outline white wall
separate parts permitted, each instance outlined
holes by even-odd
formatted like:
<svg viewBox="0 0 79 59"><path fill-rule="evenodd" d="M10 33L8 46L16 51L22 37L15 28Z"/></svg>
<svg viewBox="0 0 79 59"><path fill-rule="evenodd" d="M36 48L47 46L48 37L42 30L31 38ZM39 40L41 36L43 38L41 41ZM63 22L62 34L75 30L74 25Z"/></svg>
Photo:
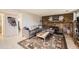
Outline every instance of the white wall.
<svg viewBox="0 0 79 59"><path fill-rule="evenodd" d="M37 26L41 24L40 19L41 21L42 17L36 15L28 14L24 14L23 17L23 27L28 27L29 28L35 26Z"/></svg>
<svg viewBox="0 0 79 59"><path fill-rule="evenodd" d="M8 38L11 37L12 38L12 37L17 37L18 34L18 23L16 27L13 27L8 23L8 20L6 19L7 16L11 16L16 18L18 18L16 19L16 24L18 22L19 19L22 20L21 24L22 23L22 26L21 27L27 26L26 27L32 27L32 26L36 26L40 24L41 17L36 15L30 14L29 13L16 13L16 14L13 14L13 13L3 13L4 14L4 30L5 32L4 32L4 35L6 39L7 36ZM19 15L21 15L19 16ZM20 16L21 16L21 17ZM21 18L21 19L20 18ZM22 29L22 28L21 29Z"/></svg>
<svg viewBox="0 0 79 59"><path fill-rule="evenodd" d="M9 14L5 14L5 36L8 37L13 37L17 36L18 30L18 19L16 15ZM11 23L8 23L7 17L10 16L17 18L15 19L16 21L16 26L14 27L9 24Z"/></svg>

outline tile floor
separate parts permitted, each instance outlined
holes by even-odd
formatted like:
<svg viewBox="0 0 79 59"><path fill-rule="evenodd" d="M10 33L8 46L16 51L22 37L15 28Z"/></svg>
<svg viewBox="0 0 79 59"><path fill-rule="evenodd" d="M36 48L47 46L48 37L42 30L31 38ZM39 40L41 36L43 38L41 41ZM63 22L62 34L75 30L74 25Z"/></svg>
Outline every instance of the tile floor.
<svg viewBox="0 0 79 59"><path fill-rule="evenodd" d="M11 37L9 38L8 37L6 39L0 39L0 49L25 49L18 44L17 44L17 42L21 41L21 39L17 39L16 35L15 37ZM75 45L73 41L72 38L67 35L65 35L68 49L77 49L77 47ZM22 40L24 40L22 39Z"/></svg>
<svg viewBox="0 0 79 59"><path fill-rule="evenodd" d="M0 49L24 49L19 45L16 43L20 41L21 40L17 39L16 35L15 37L8 37L5 39L0 39Z"/></svg>

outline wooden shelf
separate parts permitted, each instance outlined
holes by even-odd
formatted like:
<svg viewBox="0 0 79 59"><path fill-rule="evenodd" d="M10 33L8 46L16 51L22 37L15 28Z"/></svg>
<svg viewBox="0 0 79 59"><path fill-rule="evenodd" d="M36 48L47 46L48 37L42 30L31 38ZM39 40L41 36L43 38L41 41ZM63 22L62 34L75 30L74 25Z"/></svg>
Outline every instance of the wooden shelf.
<svg viewBox="0 0 79 59"><path fill-rule="evenodd" d="M73 13L69 13L67 14L63 14L61 15L65 17L64 18L63 21L58 21L60 20L56 21L58 20L54 21L52 21L48 20L50 16L43 16L42 19L42 24L44 28L49 28L53 26L57 26L62 29L66 27L68 29L69 28L71 33L68 35L73 36L72 32L73 34ZM56 15L55 14L55 16L56 16ZM57 16L58 16L58 15L57 14Z"/></svg>

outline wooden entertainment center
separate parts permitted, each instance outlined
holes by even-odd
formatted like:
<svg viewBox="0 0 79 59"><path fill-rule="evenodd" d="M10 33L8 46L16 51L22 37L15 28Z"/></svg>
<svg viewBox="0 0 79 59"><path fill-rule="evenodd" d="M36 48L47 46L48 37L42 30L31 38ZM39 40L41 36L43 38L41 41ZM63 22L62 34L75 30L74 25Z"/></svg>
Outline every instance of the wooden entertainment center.
<svg viewBox="0 0 79 59"><path fill-rule="evenodd" d="M66 13L68 14L63 14L55 15L43 16L42 19L42 24L43 28L51 28L53 26L58 26L59 28L64 30L64 28L66 28L70 30L70 34L68 35L73 36L73 13ZM60 19L60 17L61 17L61 18ZM62 20L61 21L61 19L62 19Z"/></svg>

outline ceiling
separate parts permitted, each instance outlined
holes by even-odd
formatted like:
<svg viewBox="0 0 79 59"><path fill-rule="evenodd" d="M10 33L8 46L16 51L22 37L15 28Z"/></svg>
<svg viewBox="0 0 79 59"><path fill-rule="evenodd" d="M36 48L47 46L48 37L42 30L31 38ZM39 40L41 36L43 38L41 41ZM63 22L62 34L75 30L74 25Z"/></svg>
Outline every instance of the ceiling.
<svg viewBox="0 0 79 59"><path fill-rule="evenodd" d="M12 13L16 12L14 13L19 12L28 13L37 15L41 16L45 16L58 14L70 13L77 10L78 9L1 9L0 11L5 12L14 12Z"/></svg>
<svg viewBox="0 0 79 59"><path fill-rule="evenodd" d="M19 10L19 11L32 13L33 14L41 16L53 15L58 14L70 13L77 10L78 9L21 9L23 10Z"/></svg>

